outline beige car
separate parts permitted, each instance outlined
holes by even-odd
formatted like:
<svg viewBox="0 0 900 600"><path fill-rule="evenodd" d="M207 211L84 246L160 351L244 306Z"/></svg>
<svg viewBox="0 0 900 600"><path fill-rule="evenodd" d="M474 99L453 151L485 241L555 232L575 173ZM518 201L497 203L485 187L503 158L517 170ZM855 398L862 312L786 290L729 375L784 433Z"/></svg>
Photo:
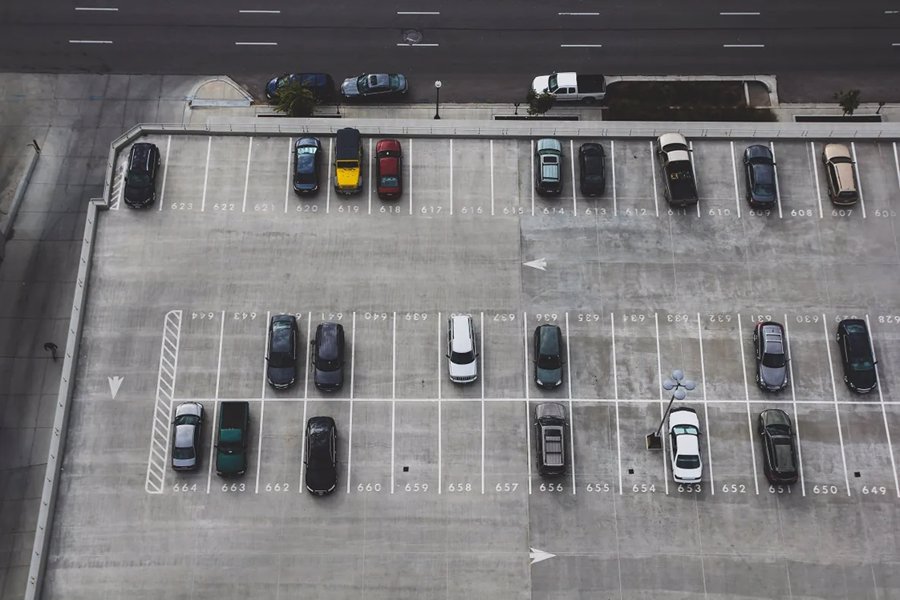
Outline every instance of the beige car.
<svg viewBox="0 0 900 600"><path fill-rule="evenodd" d="M843 206L856 204L858 195L854 163L847 146L840 144L826 144L822 156L830 199L834 204Z"/></svg>

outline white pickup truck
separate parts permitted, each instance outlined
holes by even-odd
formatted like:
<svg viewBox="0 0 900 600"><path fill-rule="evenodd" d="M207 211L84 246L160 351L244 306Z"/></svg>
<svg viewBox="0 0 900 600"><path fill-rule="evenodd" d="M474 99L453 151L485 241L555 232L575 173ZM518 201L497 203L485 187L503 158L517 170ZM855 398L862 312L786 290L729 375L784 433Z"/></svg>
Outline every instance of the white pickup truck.
<svg viewBox="0 0 900 600"><path fill-rule="evenodd" d="M580 101L586 103L598 102L604 99L606 91L606 78L602 75L579 74L574 72L564 72L538 76L533 80L532 88L536 94L547 92L553 95L557 101Z"/></svg>

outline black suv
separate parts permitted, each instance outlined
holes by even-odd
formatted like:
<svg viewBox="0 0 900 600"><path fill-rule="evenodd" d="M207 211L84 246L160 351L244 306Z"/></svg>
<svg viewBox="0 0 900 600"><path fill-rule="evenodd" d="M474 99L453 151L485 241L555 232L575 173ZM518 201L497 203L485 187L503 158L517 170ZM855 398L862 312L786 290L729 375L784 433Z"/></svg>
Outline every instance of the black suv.
<svg viewBox="0 0 900 600"><path fill-rule="evenodd" d="M606 163L604 149L599 143L585 143L580 146L578 158L580 171L580 187L582 194L589 197L598 196L604 193L605 189L605 177Z"/></svg>
<svg viewBox="0 0 900 600"><path fill-rule="evenodd" d="M564 474L566 467L566 412L564 407L557 403L545 403L535 406L535 444L538 472L544 476L556 476Z"/></svg>
<svg viewBox="0 0 900 600"><path fill-rule="evenodd" d="M865 320L859 319L845 319L838 323L836 334L836 340L839 345L844 373L844 380L850 390L859 393L866 393L874 390L877 385L877 378L872 346L867 326Z"/></svg>
<svg viewBox="0 0 900 600"><path fill-rule="evenodd" d="M337 434L335 422L331 417L317 416L309 419L307 423L306 432L305 485L310 492L317 495L325 495L335 490L337 478L337 469L336 450Z"/></svg>
<svg viewBox="0 0 900 600"><path fill-rule="evenodd" d="M787 357L784 327L775 321L758 322L753 333L753 341L757 365L756 374L756 381L759 387L765 391L774 392L782 390L787 384Z"/></svg>
<svg viewBox="0 0 900 600"><path fill-rule="evenodd" d="M152 204L156 198L155 183L160 164L160 154L157 146L151 143L137 143L132 146L129 156L125 178L124 200L127 205L133 208L143 208Z"/></svg>
<svg viewBox="0 0 900 600"><path fill-rule="evenodd" d="M293 385L296 379L297 341L299 330L296 317L292 315L283 314L273 316L270 321L266 371L268 383L275 389L285 389Z"/></svg>
<svg viewBox="0 0 900 600"><path fill-rule="evenodd" d="M559 326L548 324L542 324L535 329L533 338L535 370L534 375L536 385L543 388L556 388L562 384L562 334Z"/></svg>
<svg viewBox="0 0 900 600"><path fill-rule="evenodd" d="M798 464L793 431L790 417L781 409L768 409L761 412L758 418L758 432L762 441L764 460L764 470L766 477L771 484L791 484L796 482L798 478Z"/></svg>
<svg viewBox="0 0 900 600"><path fill-rule="evenodd" d="M344 330L342 324L331 322L324 322L317 326L314 340L310 342L312 346L312 361L314 368L314 383L317 388L324 391L337 391L342 387L344 376L344 365L345 345Z"/></svg>

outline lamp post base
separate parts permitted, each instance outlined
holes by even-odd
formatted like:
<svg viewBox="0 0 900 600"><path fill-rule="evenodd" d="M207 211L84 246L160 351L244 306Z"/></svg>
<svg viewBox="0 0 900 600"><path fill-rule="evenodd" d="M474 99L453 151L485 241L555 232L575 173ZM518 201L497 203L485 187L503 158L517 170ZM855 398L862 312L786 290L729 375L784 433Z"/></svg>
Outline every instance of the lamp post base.
<svg viewBox="0 0 900 600"><path fill-rule="evenodd" d="M646 436L646 446L648 450L656 450L662 448L662 443L661 436L656 433L651 433Z"/></svg>

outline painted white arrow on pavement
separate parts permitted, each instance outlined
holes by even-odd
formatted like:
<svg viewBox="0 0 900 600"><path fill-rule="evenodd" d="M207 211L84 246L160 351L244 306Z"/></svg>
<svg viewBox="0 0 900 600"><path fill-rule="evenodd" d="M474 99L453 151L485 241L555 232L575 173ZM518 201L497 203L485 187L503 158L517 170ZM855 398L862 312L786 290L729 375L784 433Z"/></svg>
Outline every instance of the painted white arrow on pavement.
<svg viewBox="0 0 900 600"><path fill-rule="evenodd" d="M529 267L544 271L546 270L547 262L545 258L541 258L522 263L523 265Z"/></svg>
<svg viewBox="0 0 900 600"><path fill-rule="evenodd" d="M125 378L118 376L114 376L112 377L108 377L109 387L110 385L110 391L113 399L115 399L121 385Z"/></svg>
<svg viewBox="0 0 900 600"><path fill-rule="evenodd" d="M531 552L529 554L531 560L530 565L555 557L556 555L534 548L530 548Z"/></svg>

